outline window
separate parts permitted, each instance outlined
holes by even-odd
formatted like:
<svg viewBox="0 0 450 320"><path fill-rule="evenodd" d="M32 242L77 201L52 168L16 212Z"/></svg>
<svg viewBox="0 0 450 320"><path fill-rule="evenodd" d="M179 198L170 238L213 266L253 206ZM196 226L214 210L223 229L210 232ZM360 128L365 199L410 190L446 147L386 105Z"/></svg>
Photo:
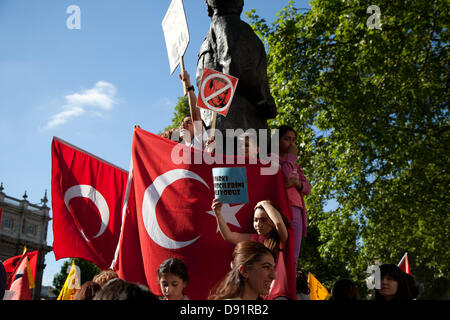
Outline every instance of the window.
<svg viewBox="0 0 450 320"><path fill-rule="evenodd" d="M2 220L2 228L6 230L12 230L13 228L13 220L7 217L3 217Z"/></svg>
<svg viewBox="0 0 450 320"><path fill-rule="evenodd" d="M36 234L36 225L28 225L26 229L26 233L27 235L31 235L35 236Z"/></svg>

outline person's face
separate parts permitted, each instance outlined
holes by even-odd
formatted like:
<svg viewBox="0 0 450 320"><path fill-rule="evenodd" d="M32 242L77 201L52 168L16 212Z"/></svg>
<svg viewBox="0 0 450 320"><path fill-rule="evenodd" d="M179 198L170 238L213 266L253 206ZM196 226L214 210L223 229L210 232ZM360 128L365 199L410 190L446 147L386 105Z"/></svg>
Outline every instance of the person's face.
<svg viewBox="0 0 450 320"><path fill-rule="evenodd" d="M296 137L295 132L291 131L287 131L280 139L280 146L279 146L281 154L282 153L287 153L289 148L291 145L295 146L295 141Z"/></svg>
<svg viewBox="0 0 450 320"><path fill-rule="evenodd" d="M398 288L398 282L392 277L388 274L387 274L382 277L381 282L381 287L379 291L380 294L384 296L385 299L389 300L393 298L397 292Z"/></svg>
<svg viewBox="0 0 450 320"><path fill-rule="evenodd" d="M246 284L251 291L255 294L264 296L269 294L272 282L276 279L275 268L275 262L273 256L268 253L263 255L260 261L254 263L251 267L245 268L243 267L241 272L246 279Z"/></svg>
<svg viewBox="0 0 450 320"><path fill-rule="evenodd" d="M191 135L191 139L193 138L194 130L193 123L191 117L185 117L182 122L182 128L189 131L190 135Z"/></svg>
<svg viewBox="0 0 450 320"><path fill-rule="evenodd" d="M184 300L184 295L183 291L187 284L177 275L170 273L161 275L159 281L161 290L163 294L167 300Z"/></svg>
<svg viewBox="0 0 450 320"><path fill-rule="evenodd" d="M265 236L271 232L274 227L274 225L272 221L268 215L263 209L259 208L257 208L254 213L253 225L258 235L263 236Z"/></svg>

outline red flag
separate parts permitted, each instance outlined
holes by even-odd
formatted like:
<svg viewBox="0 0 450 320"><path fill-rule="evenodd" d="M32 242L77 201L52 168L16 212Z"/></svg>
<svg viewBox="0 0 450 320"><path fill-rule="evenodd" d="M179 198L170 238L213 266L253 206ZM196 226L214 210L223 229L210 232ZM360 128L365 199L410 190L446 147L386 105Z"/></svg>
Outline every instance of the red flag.
<svg viewBox="0 0 450 320"><path fill-rule="evenodd" d="M234 246L223 239L217 228L215 216L210 211L214 193L212 174L212 167L230 167L242 165L175 164L171 159L172 150L176 143L147 132L141 129L136 129L133 137L132 150L134 182L136 198L138 225L143 262L148 285L153 292L161 294L156 275L158 265L169 257L175 257L184 261L188 268L190 281L185 293L191 299L205 299L213 286L224 277L230 269L231 256ZM240 227L230 224L231 231L247 233L255 233L253 226L253 209L257 202L265 199L270 200L291 220L292 214L287 201L280 171L275 175L261 175L262 165L246 165L248 182L249 204L230 206L230 214L234 215ZM288 255L287 268L290 298L295 299L295 265L292 252L294 239L292 228L288 228L290 233L287 249ZM194 160L194 154L202 151L183 146Z"/></svg>
<svg viewBox="0 0 450 320"><path fill-rule="evenodd" d="M403 256L401 260L398 265L399 268L404 272L408 274L411 274L410 266L408 257L408 253L406 252Z"/></svg>
<svg viewBox="0 0 450 320"><path fill-rule="evenodd" d="M12 277L13 273L17 270L20 263L23 257L26 256L28 259L31 270L31 273L33 277L33 279L36 279L36 271L38 256L38 251L34 251L30 252L26 252L25 255L21 255L9 258L3 262L7 276L7 283L6 288L10 287L12 281Z"/></svg>
<svg viewBox="0 0 450 320"><path fill-rule="evenodd" d="M128 281L147 285L140 248L135 197L134 190L134 186L132 174L132 163L130 167L123 208L122 219L122 226L118 245L116 249L115 256L110 268L116 271L120 278Z"/></svg>
<svg viewBox="0 0 450 320"><path fill-rule="evenodd" d="M82 258L92 262L102 269L108 268L111 263L119 237L121 225L121 212L124 192L126 187L128 172L94 156L55 137L52 143L52 205L54 214L53 221L53 233L54 237L53 248L56 260L67 257Z"/></svg>
<svg viewBox="0 0 450 320"><path fill-rule="evenodd" d="M18 267L12 276L12 282L9 290L12 291L12 296L9 300L31 300L31 295L29 285L27 266L28 259L25 254L20 261L20 263Z"/></svg>

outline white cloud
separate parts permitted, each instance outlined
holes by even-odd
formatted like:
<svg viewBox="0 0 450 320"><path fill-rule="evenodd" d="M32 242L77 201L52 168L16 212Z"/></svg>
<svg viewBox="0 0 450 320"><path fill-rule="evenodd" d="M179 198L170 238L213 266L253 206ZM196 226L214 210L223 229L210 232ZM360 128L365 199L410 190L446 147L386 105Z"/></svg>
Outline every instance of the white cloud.
<svg viewBox="0 0 450 320"><path fill-rule="evenodd" d="M48 129L56 127L66 123L73 118L78 117L84 114L88 111L107 111L111 110L116 102L115 98L117 90L113 84L104 81L100 81L95 84L94 88L82 91L81 93L76 93L65 96L66 104L62 107L64 110L52 116L44 127Z"/></svg>

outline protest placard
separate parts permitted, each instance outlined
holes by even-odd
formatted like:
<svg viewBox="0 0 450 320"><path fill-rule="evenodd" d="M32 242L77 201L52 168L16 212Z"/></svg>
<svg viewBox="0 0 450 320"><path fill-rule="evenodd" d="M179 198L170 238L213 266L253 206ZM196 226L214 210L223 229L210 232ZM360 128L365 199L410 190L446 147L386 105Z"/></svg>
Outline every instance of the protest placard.
<svg viewBox="0 0 450 320"><path fill-rule="evenodd" d="M246 167L222 167L220 168L213 168L212 172L213 175L215 198L219 199L222 203L235 204L249 203L247 186Z"/></svg>
<svg viewBox="0 0 450 320"><path fill-rule="evenodd" d="M189 32L184 8L182 0L172 0L168 10L162 22L162 26L166 43L170 67L171 75L175 71L176 67L181 63L185 52L189 43Z"/></svg>

